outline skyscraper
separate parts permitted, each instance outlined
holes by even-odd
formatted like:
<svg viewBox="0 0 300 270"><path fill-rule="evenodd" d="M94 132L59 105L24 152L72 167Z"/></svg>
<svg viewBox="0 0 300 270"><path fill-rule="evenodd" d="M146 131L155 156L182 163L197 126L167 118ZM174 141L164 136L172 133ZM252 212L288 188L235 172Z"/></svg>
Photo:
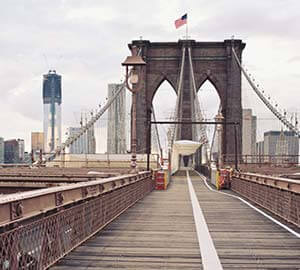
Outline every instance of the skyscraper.
<svg viewBox="0 0 300 270"><path fill-rule="evenodd" d="M41 149L44 153L44 136L43 132L32 132L31 135L31 150L34 152L40 152Z"/></svg>
<svg viewBox="0 0 300 270"><path fill-rule="evenodd" d="M242 150L242 154L245 155L255 155L256 145L256 136L257 120L256 116L253 115L251 109L243 109L243 125Z"/></svg>
<svg viewBox="0 0 300 270"><path fill-rule="evenodd" d="M44 152L44 133L42 132L32 132L31 135L31 152L33 156L32 157L34 161L40 157L40 151Z"/></svg>
<svg viewBox="0 0 300 270"><path fill-rule="evenodd" d="M272 159L272 156L281 155L286 155L291 156L287 158L289 162L298 162L299 148L299 139L294 132L290 131L269 131L264 133L264 154L270 156L270 159Z"/></svg>
<svg viewBox="0 0 300 270"><path fill-rule="evenodd" d="M11 163L9 164L15 163L19 163L19 146L17 140L13 139L14 140L8 140L4 142L5 151L4 155L5 163Z"/></svg>
<svg viewBox="0 0 300 270"><path fill-rule="evenodd" d="M126 153L126 134L125 130L126 120L125 115L126 117L126 93L124 89L118 96L114 101L109 108L108 113L108 118L107 141L107 152L113 154L119 154ZM122 86L122 84L108 84L108 99L112 98L115 94Z"/></svg>
<svg viewBox="0 0 300 270"><path fill-rule="evenodd" d="M4 140L1 136L0 138L0 164L3 163L4 163Z"/></svg>
<svg viewBox="0 0 300 270"><path fill-rule="evenodd" d="M43 93L44 115L44 150L46 153L54 151L61 143L61 104L62 100L61 81L61 76L57 74L55 70L50 70L48 74L43 75Z"/></svg>
<svg viewBox="0 0 300 270"><path fill-rule="evenodd" d="M21 163L24 162L25 156L25 141L22 139L17 139L18 145L18 152L19 160Z"/></svg>
<svg viewBox="0 0 300 270"><path fill-rule="evenodd" d="M5 163L20 163L24 162L24 151L25 147L24 140L22 139L11 139L13 140L8 140L4 142L4 155Z"/></svg>

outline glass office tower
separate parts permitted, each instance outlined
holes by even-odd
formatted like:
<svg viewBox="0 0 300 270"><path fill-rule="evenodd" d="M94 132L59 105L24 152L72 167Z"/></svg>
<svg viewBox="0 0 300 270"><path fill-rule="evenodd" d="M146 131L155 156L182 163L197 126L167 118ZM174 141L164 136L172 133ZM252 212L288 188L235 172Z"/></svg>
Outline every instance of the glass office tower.
<svg viewBox="0 0 300 270"><path fill-rule="evenodd" d="M4 163L4 148L5 150L4 145L4 138L0 137L0 164Z"/></svg>
<svg viewBox="0 0 300 270"><path fill-rule="evenodd" d="M57 74L55 70L50 70L48 74L43 75L43 95L44 117L44 149L45 153L53 152L57 147L61 145L61 104L62 100L61 83L61 76Z"/></svg>

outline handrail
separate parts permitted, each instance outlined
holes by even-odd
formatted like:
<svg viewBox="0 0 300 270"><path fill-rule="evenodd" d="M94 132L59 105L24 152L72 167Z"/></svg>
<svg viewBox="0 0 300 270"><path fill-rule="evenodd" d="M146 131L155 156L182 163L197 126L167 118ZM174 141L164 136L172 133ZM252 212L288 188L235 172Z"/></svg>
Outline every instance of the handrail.
<svg viewBox="0 0 300 270"><path fill-rule="evenodd" d="M41 190L29 191L1 196L0 201L0 227L6 225L13 223L17 221L19 222L29 218L43 214L51 210L63 207L67 205L101 195L142 180L150 176L151 172L141 172L139 173L113 177L105 179L99 179L91 181L65 185L65 186L47 188Z"/></svg>
<svg viewBox="0 0 300 270"><path fill-rule="evenodd" d="M300 194L300 181L294 180L288 178L278 177L268 175L264 175L255 173L247 173L235 171L232 176L246 181L254 182L263 185L269 186L274 188L278 188L284 190L290 191L295 193Z"/></svg>
<svg viewBox="0 0 300 270"><path fill-rule="evenodd" d="M50 191L59 190L63 192L56 192L42 195L43 200L39 200L37 195L42 193L35 193L37 201L32 201L30 206L37 205L41 208L46 203L48 198L53 203L53 194L59 194L55 197L57 208L47 213L36 211L43 215L36 216L32 219L21 222L20 216L12 226L0 227L0 269L47 269L71 251L107 225L133 205L148 194L154 189L153 179L150 172L142 172L142 173L120 177L116 177L112 179L94 181L92 186L90 182L83 185L73 185L59 189L53 189ZM26 201L30 201L30 199L19 201L11 201L9 205L14 209L11 216L15 216L22 211L19 202L24 203L23 208L23 213L26 213ZM60 207L68 200L72 200L72 196L80 198L81 202L68 205L68 207ZM4 212L0 209L0 215Z"/></svg>
<svg viewBox="0 0 300 270"><path fill-rule="evenodd" d="M257 204L261 207L269 211L288 222L300 228L299 202L300 192L300 181L266 175L251 173L234 172L231 181L231 189L251 201Z"/></svg>

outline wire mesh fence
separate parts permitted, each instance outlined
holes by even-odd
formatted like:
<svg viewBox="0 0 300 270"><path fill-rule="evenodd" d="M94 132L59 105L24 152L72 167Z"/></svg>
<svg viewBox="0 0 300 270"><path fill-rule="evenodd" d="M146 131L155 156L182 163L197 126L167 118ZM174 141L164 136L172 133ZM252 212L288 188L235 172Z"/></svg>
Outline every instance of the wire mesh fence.
<svg viewBox="0 0 300 270"><path fill-rule="evenodd" d="M55 214L26 225L17 227L13 230L0 234L0 269L26 269L30 270L41 269L46 269L62 257L80 244L122 213L129 207L153 190L153 181L150 175L139 181L104 194L69 208L61 210Z"/></svg>

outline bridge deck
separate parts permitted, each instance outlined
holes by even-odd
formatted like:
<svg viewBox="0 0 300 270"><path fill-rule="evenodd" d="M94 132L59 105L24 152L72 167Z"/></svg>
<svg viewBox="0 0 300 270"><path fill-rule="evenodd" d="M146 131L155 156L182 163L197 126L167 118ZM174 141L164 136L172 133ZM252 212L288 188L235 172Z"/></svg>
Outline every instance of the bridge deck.
<svg viewBox="0 0 300 270"><path fill-rule="evenodd" d="M128 210L103 230L58 262L52 269L56 270L69 269L157 269L202 269L202 265L200 252L186 177L182 176L174 178L168 191L155 191ZM237 199L208 190L203 181L197 176L192 176L191 180L206 221L218 255L224 269L300 269L300 240Z"/></svg>

